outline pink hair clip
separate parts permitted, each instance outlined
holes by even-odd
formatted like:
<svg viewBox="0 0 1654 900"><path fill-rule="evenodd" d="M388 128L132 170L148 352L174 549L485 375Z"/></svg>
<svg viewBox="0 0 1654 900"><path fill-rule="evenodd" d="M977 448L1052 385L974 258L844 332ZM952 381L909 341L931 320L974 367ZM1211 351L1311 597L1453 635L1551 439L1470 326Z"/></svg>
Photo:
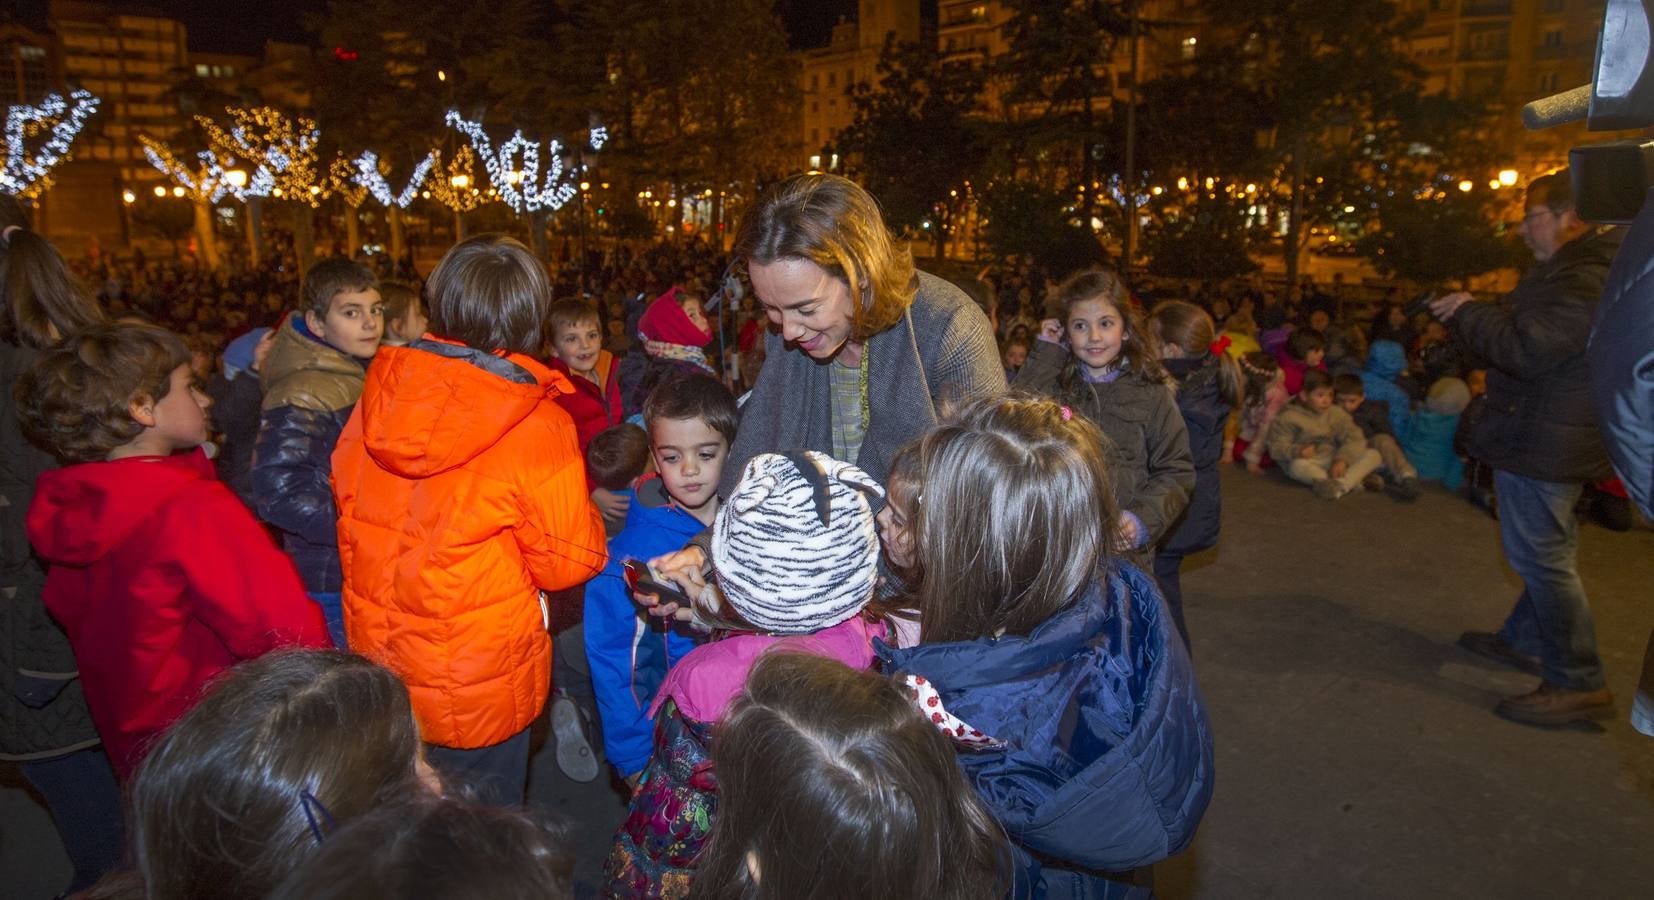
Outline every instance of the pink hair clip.
<svg viewBox="0 0 1654 900"><path fill-rule="evenodd" d="M1071 408L1065 404L1060 407L1062 419L1066 422L1071 421L1073 414Z"/></svg>

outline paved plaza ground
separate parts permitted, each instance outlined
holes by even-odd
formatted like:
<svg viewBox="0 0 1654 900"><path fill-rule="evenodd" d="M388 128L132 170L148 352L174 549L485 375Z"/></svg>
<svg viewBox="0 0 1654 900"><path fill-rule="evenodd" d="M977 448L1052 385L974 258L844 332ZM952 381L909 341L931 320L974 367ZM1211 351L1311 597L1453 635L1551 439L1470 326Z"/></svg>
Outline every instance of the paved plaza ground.
<svg viewBox="0 0 1654 900"><path fill-rule="evenodd" d="M1189 562L1184 579L1196 664L1217 739L1217 790L1194 847L1156 870L1158 895L1165 898L1648 897L1654 874L1654 742L1631 729L1625 719L1654 616L1654 531L1615 533L1587 525L1581 535L1581 568L1596 616L1602 653L1622 715L1601 731L1542 731L1506 722L1490 713L1498 697L1530 689L1535 679L1481 662L1452 646L1461 630L1496 628L1520 587L1499 552L1496 522L1440 488L1410 506L1379 496L1354 496L1333 504L1315 499L1307 489L1227 470L1222 547ZM0 900L47 898L67 880L67 866L45 815L24 792L15 771L0 766ZM622 806L608 784L572 785L558 774L549 742L535 756L530 800L575 822L582 880L594 882Z"/></svg>

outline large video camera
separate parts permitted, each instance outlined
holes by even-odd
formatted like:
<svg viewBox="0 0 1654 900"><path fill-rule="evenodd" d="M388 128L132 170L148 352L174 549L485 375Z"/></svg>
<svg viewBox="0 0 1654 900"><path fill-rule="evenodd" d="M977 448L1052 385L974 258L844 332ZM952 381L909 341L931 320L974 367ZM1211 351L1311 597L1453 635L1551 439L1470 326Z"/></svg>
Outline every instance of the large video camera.
<svg viewBox="0 0 1654 900"><path fill-rule="evenodd" d="M1568 155L1576 210L1585 221L1631 225L1610 271L1594 324L1589 351L1593 394L1609 453L1631 497L1645 515L1654 516L1654 201L1654 140L1643 138L1574 147ZM1522 112L1527 128L1538 129L1584 120L1591 131L1645 129L1654 126L1654 69L1649 64L1654 37L1654 0L1608 0L1599 37L1592 83L1529 104Z"/></svg>

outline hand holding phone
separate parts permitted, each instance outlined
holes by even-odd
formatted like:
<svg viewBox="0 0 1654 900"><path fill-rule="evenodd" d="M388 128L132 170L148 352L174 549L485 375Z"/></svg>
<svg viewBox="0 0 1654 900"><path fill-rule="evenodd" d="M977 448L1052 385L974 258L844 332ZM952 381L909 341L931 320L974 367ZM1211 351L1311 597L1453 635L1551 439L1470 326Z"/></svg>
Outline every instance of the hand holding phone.
<svg viewBox="0 0 1654 900"><path fill-rule="evenodd" d="M627 559L622 561L623 576L629 591L633 594L653 594L663 603L674 603L684 609L692 609L692 602L687 595L661 576L645 563L636 559Z"/></svg>

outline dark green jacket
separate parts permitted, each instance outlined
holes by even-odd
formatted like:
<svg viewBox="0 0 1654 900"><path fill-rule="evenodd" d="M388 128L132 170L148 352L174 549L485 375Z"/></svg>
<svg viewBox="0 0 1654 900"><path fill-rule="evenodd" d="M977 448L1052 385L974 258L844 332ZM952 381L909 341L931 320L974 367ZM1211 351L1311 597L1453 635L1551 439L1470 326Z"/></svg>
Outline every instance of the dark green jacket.
<svg viewBox="0 0 1654 900"><path fill-rule="evenodd" d="M100 743L84 700L74 656L64 632L46 611L41 598L46 572L27 541L24 523L39 473L56 467L52 457L23 439L13 392L18 376L32 364L36 352L0 342L0 376L4 386L0 396L0 760L47 759Z"/></svg>

